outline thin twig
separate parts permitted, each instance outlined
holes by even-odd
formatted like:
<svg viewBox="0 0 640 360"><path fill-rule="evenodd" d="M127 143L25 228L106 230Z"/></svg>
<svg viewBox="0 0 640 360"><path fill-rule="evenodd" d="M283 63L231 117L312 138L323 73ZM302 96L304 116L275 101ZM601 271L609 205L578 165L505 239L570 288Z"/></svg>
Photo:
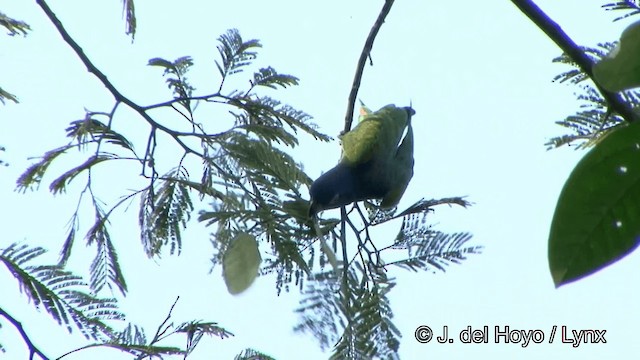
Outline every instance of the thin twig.
<svg viewBox="0 0 640 360"><path fill-rule="evenodd" d="M367 58L370 58L370 53L372 49L374 41L386 17L390 11L395 0L385 0L385 4L381 10L376 21L371 29L359 59L352 87L348 100L347 111L345 119L345 126L343 132L344 133L348 132L351 128L353 117L355 104L363 73Z"/></svg>
<svg viewBox="0 0 640 360"><path fill-rule="evenodd" d="M36 2L42 9L61 35L63 39L73 50L80 59L90 73L97 77L101 82L114 97L118 101L123 103L135 111L149 123L154 128L159 129L173 137L176 142L186 151L202 158L205 158L202 154L187 146L179 137L176 132L157 122L145 111L149 108L142 107L125 96L109 81L105 74L98 69L91 61L84 52L78 43L71 37L53 11L52 11L44 0L36 0Z"/></svg>
<svg viewBox="0 0 640 360"><path fill-rule="evenodd" d="M175 131L155 121L146 111L156 107L155 105L144 107L139 105L123 95L115 87L99 69L91 62L77 42L68 33L60 21L48 6L44 0L35 0L56 28L64 40L74 51L87 68L89 72L95 75L103 84L116 100L128 106L139 114L143 119L149 123L152 129L152 134L154 129L159 129L172 137L186 153L192 154L206 161L220 173L235 180L238 186L250 193L242 184L237 176L234 176L223 169L218 165L212 162L202 153L188 146L180 137L186 134ZM157 106L168 106L182 99L175 99L165 103L159 104ZM192 97L188 99L204 99L213 95L206 95L201 97ZM145 160L147 160L149 154L145 154ZM220 96L218 91L214 96ZM157 174L151 174L153 178ZM146 161L143 161L144 168ZM155 166L153 170L155 173Z"/></svg>
<svg viewBox="0 0 640 360"><path fill-rule="evenodd" d="M369 232L369 226L370 224L366 217L358 205L356 203L355 207L359 214L364 225L363 231L364 231L366 236L365 239L365 245L368 241L370 243L374 250L373 252L376 254L376 260L375 265L378 266L380 262L380 254L378 250L373 241ZM367 248L368 255L371 263L374 264L371 256L371 252Z"/></svg>
<svg viewBox="0 0 640 360"><path fill-rule="evenodd" d="M577 64L582 71L592 79L595 85L611 108L628 122L632 122L637 120L638 116L633 110L629 103L626 102L619 93L610 92L601 87L594 78L592 70L594 63L585 53L562 29L559 24L554 21L531 0L512 0L512 3L516 6L551 39Z"/></svg>
<svg viewBox="0 0 640 360"><path fill-rule="evenodd" d="M75 353L78 352L91 348L98 347L111 347L113 346L107 343L103 344L97 343L92 343L94 344L89 344L69 351L61 355L54 360L59 360L65 357Z"/></svg>
<svg viewBox="0 0 640 360"><path fill-rule="evenodd" d="M372 259L371 253L366 247L366 240L363 242L360 235L356 227L350 219L349 217L346 217L346 222L348 223L352 230L358 241L358 243L357 254L353 256L355 257L349 262L349 266L354 259L355 261L356 255L360 255L361 260L364 267L366 263L362 254L363 249L367 254L370 262L374 261Z"/></svg>
<svg viewBox="0 0 640 360"><path fill-rule="evenodd" d="M179 295L170 308L170 309L165 319L159 326L153 339L150 343L150 345L152 345L158 341L165 335L167 331L172 325L172 324L167 325L171 317L173 311L179 299Z"/></svg>
<svg viewBox="0 0 640 360"><path fill-rule="evenodd" d="M212 94L199 96L181 97L177 98L163 102L141 107L144 111L158 108L163 107L170 106L175 103L178 103L186 101L210 100L212 98L217 97L221 97L221 93L216 93Z"/></svg>
<svg viewBox="0 0 640 360"><path fill-rule="evenodd" d="M31 340L22 325L18 320L14 318L1 308L0 309L0 315L9 321L17 330L20 334L28 348L30 353L29 358L30 360L34 360L34 355L37 355L44 360L50 359L36 347Z"/></svg>
<svg viewBox="0 0 640 360"><path fill-rule="evenodd" d="M342 283L344 298L344 303L343 305L346 310L346 314L348 317L350 306L351 298L348 281L348 272L349 266L347 262L348 257L346 243L346 223L347 215L345 206L341 206L341 230L340 237L342 252L343 262L342 260L343 272L343 279ZM348 318L346 323L350 324L352 319Z"/></svg>

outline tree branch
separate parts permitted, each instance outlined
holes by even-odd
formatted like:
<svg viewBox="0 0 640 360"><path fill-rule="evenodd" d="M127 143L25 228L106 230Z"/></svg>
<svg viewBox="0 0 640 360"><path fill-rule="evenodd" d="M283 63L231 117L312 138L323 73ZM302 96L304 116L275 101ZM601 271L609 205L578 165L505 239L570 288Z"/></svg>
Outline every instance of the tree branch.
<svg viewBox="0 0 640 360"><path fill-rule="evenodd" d="M96 76L114 97L116 101L124 103L135 111L150 124L152 134L155 128L164 132L173 138L187 154L192 154L208 162L218 171L235 180L247 193L252 194L240 182L239 178L230 174L216 164L212 162L202 153L188 146L180 137L183 136L194 136L194 134L177 132L155 121L146 111L162 106L166 106L181 100L182 99L174 99L167 102L145 107L139 105L123 95L115 87L101 71L91 62L77 42L68 33L60 21L46 3L45 0L36 0L37 4L41 7L47 16L54 25L64 40L74 51L88 70L88 71ZM215 94L189 98L192 99L205 100L212 96L218 96L219 92ZM145 154L146 159L149 154Z"/></svg>
<svg viewBox="0 0 640 360"><path fill-rule="evenodd" d="M352 87L348 100L347 111L345 119L345 126L343 132L344 133L348 132L351 128L353 118L355 103L363 74L365 64L367 59L370 55L374 41L386 17L390 11L395 0L385 0L385 4L381 10L376 21L371 29L359 59Z"/></svg>
<svg viewBox="0 0 640 360"><path fill-rule="evenodd" d="M601 87L593 77L592 68L594 63L582 50L562 29L559 24L555 22L545 13L531 0L512 0L512 3L517 7L533 22L573 60L585 74L589 76L612 110L622 116L626 121L631 122L638 120L638 116L630 105L624 100L620 94L607 91Z"/></svg>
<svg viewBox="0 0 640 360"><path fill-rule="evenodd" d="M0 307L0 315L9 321L17 330L20 334L28 348L30 353L29 358L30 360L34 360L34 355L38 354L37 355L44 360L49 360L49 358L40 351L33 343L24 329L21 323L6 312Z"/></svg>
<svg viewBox="0 0 640 360"><path fill-rule="evenodd" d="M96 67L87 56L77 42L71 37L55 14L44 0L36 0L36 2L42 9L61 35L63 39L73 50L80 59L90 73L97 77L101 82L114 97L116 101L124 103L135 111L148 122L151 126L161 130L173 137L176 142L187 152L198 156L204 159L204 155L187 146L174 131L157 122L146 113L147 108L139 105L128 98L118 91L112 83L108 79L105 74Z"/></svg>

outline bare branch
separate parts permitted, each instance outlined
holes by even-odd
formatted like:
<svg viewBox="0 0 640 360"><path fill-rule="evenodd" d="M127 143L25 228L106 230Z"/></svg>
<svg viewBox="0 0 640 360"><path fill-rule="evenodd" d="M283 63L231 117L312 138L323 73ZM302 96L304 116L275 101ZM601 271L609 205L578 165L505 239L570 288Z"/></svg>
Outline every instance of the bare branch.
<svg viewBox="0 0 640 360"><path fill-rule="evenodd" d="M512 0L512 3L516 6L568 55L580 68L586 74L591 78L595 85L611 108L628 122L632 122L638 120L638 115L634 112L632 108L622 97L619 93L610 92L604 89L594 80L592 70L594 63L585 53L562 29L559 24L554 21L545 13L531 0Z"/></svg>
<svg viewBox="0 0 640 360"><path fill-rule="evenodd" d="M22 325L18 320L14 318L1 308L0 309L0 315L9 321L17 330L20 334L28 348L30 353L29 358L30 360L34 359L34 355L37 355L44 360L49 360L49 358L40 351L33 343L26 332Z"/></svg>
<svg viewBox="0 0 640 360"><path fill-rule="evenodd" d="M343 132L344 133L348 132L351 128L353 118L354 108L363 73L367 58L369 58L375 38L391 8L395 0L385 0L385 4L381 10L376 21L371 29L359 59L353 83L348 101L346 117L345 118L345 126Z"/></svg>

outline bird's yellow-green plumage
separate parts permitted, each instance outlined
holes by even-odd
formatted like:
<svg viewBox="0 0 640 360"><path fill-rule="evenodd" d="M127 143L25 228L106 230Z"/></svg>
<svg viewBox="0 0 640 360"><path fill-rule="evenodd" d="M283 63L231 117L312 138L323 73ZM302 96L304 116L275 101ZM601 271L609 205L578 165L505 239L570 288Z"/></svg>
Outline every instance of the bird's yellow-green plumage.
<svg viewBox="0 0 640 360"><path fill-rule="evenodd" d="M355 128L341 136L342 155L339 163L314 181L310 189L311 201L309 214L313 215L322 210L343 206L353 202L372 199L382 199L381 206L387 209L396 206L404 193L413 175L413 132L411 126L411 116L415 113L412 108L388 105L373 113L363 106L360 112L359 121Z"/></svg>
<svg viewBox="0 0 640 360"><path fill-rule="evenodd" d="M413 175L413 167L414 163L413 152L413 132L410 120L409 119L407 127L407 132L401 144L398 148L395 156L389 167L389 171L388 176L390 177L389 181L392 185L388 193L383 198L380 206L384 208L390 208L396 206L401 199Z"/></svg>
<svg viewBox="0 0 640 360"><path fill-rule="evenodd" d="M374 158L378 159L381 157L389 158L393 157L409 120L409 117L405 108L399 108L394 105L388 105L375 112L361 115L360 121L354 129L341 136L343 152L341 161L347 165L352 166L364 163Z"/></svg>

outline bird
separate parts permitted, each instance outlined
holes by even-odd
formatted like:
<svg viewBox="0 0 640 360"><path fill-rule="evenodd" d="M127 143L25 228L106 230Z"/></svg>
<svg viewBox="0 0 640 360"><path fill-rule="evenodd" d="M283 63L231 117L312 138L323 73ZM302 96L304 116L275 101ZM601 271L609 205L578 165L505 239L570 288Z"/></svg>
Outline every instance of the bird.
<svg viewBox="0 0 640 360"><path fill-rule="evenodd" d="M309 215L314 217L321 211L340 207L355 202L374 199L381 199L380 208L394 208L402 197L413 175L414 160L413 153L413 132L410 119L416 112L410 107L400 107L390 104L373 113L364 106L358 125L350 131L340 136L342 151L341 159L338 164L315 180L310 187L310 200Z"/></svg>

